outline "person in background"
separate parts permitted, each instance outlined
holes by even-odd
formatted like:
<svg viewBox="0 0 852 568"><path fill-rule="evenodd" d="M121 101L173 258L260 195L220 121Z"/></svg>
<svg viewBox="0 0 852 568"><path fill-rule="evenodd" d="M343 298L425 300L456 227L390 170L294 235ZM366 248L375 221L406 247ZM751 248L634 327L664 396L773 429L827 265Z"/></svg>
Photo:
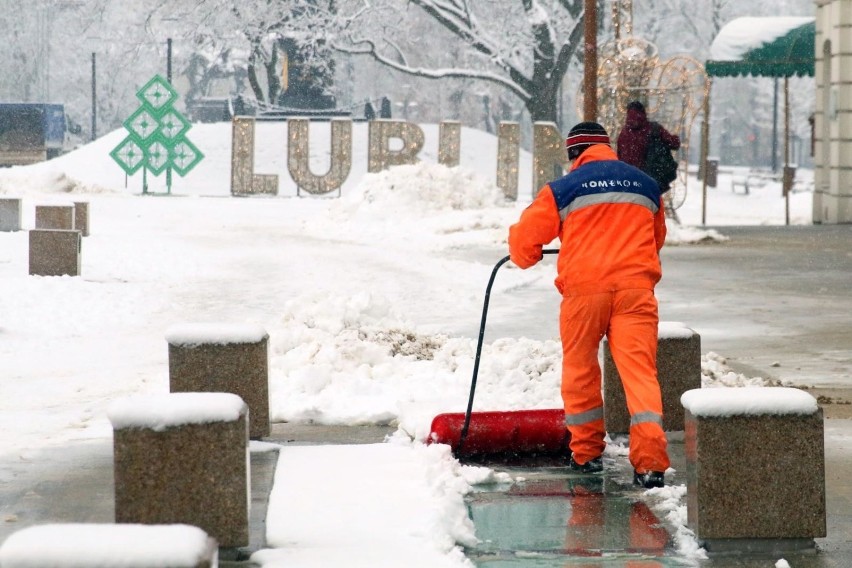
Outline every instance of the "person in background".
<svg viewBox="0 0 852 568"><path fill-rule="evenodd" d="M659 253L666 236L665 216L659 184L637 168L618 160L605 129L596 122L581 122L572 128L565 143L571 166L568 174L545 185L509 231L508 243L511 261L524 270L541 261L543 247L558 237L561 241L555 284L562 297L559 325L563 351L561 392L565 410L565 424L571 435L569 467L583 473L595 473L603 470L602 456L605 446L601 373L598 358L600 341L606 336L623 384L631 417L629 459L634 468L634 482L644 487L663 487L664 473L670 464L662 421L662 398L657 376L658 305L653 291L662 274Z"/></svg>
<svg viewBox="0 0 852 568"><path fill-rule="evenodd" d="M663 144L671 150L678 150L681 144L679 136L668 132L661 124L649 121L643 104L639 101L632 101L627 106L625 123L617 139L617 158L647 173L645 161L649 142L654 126L659 127L659 135ZM660 187L663 194L670 189L670 184L665 187Z"/></svg>

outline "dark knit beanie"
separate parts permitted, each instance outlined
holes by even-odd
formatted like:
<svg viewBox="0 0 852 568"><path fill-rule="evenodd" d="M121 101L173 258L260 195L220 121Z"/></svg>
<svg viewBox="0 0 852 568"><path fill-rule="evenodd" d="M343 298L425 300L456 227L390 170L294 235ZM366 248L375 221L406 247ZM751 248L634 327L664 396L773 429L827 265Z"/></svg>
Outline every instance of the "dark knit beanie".
<svg viewBox="0 0 852 568"><path fill-rule="evenodd" d="M570 160L576 159L588 147L595 144L601 144L610 145L610 139L604 127L595 122L581 122L572 127L566 140L566 149Z"/></svg>
<svg viewBox="0 0 852 568"><path fill-rule="evenodd" d="M640 101L636 100L634 100L627 105L627 110L635 110L640 112L644 114L646 111L644 106Z"/></svg>

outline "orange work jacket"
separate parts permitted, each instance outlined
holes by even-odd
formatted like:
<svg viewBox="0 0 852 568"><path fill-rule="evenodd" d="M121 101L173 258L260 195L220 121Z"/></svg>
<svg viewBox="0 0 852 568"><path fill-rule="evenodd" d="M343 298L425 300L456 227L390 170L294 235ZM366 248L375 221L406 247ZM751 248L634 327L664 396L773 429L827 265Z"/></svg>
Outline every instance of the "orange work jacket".
<svg viewBox="0 0 852 568"><path fill-rule="evenodd" d="M568 174L545 185L509 231L509 249L511 260L521 268L529 268L542 258L542 247L558 237L561 243L557 263L556 288L564 295L578 295L635 288L653 289L661 276L659 253L666 236L665 216L660 189L656 181L638 169L618 160L614 151L607 145L592 145L575 160Z"/></svg>

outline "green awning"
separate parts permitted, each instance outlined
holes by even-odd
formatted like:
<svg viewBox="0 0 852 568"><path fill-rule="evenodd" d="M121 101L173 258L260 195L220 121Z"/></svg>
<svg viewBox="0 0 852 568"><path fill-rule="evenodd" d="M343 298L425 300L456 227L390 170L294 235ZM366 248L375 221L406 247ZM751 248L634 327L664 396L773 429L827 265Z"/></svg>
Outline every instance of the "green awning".
<svg viewBox="0 0 852 568"><path fill-rule="evenodd" d="M815 55L815 18L799 17L747 17L733 20L722 28L712 43L710 57L705 64L707 76L726 77L747 75L769 77L814 76Z"/></svg>

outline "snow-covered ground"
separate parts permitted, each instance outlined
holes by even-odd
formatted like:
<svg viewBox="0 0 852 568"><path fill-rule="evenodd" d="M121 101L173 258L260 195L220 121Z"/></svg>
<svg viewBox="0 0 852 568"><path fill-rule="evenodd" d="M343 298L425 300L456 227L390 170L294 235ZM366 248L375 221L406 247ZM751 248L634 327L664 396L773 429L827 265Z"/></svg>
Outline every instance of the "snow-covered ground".
<svg viewBox="0 0 852 568"><path fill-rule="evenodd" d="M462 166L452 169L437 165L437 125L423 125L427 141L419 164L367 175L367 126L356 123L353 135L353 169L339 197L299 197L286 168L286 126L280 123L258 124L255 173L279 174L279 197L234 198L230 196L230 124L196 125L187 134L207 158L185 178L175 177L170 197L141 196L141 175L128 180L108 154L126 134L119 130L52 162L0 171L0 197L22 197L24 229L34 228L34 206L88 201L91 233L82 240L82 277L29 277L27 231L0 234L0 460L19 460L29 452L76 440L105 440L112 436L106 408L120 397L168 392L167 328L184 323L244 323L263 327L270 335L270 407L272 420L346 424L391 424L399 427L391 443L372 448L332 447L282 450L282 459L315 465L282 482L305 499L312 476L329 476L363 501L354 505L358 520L324 525L329 510L340 510L340 503L303 508L304 527L295 532L273 495L269 524L270 542L278 548L257 556L264 565L327 566L344 557L349 565L469 566L457 546L475 538L462 503L470 484L493 479L493 472L459 465L444 448L423 445L432 417L441 412L465 410L477 337L459 332L479 321L483 289L496 259L506 254L505 233L531 198L529 154L521 155L521 200L507 204L494 185L497 143L492 136L467 129L462 132ZM476 408L559 408L559 338L540 341L521 337L489 339L484 348ZM730 190L734 173L723 173L708 199L707 224L784 224L784 205L777 182L753 188L748 196ZM692 177L685 204L678 211L682 225L670 224L669 245L725 237L696 227L701 221L700 185ZM762 381L729 372L715 353L704 356L705 384L751 385ZM312 168L320 173L327 167L328 125L314 124L311 131ZM496 283L495 292L512 290L540 278L535 272L506 269ZM810 223L811 192L801 191L790 196L791 220L796 224ZM353 523L366 523L359 530L387 535L392 547L347 537ZM165 193L162 178L151 179L150 192Z"/></svg>

